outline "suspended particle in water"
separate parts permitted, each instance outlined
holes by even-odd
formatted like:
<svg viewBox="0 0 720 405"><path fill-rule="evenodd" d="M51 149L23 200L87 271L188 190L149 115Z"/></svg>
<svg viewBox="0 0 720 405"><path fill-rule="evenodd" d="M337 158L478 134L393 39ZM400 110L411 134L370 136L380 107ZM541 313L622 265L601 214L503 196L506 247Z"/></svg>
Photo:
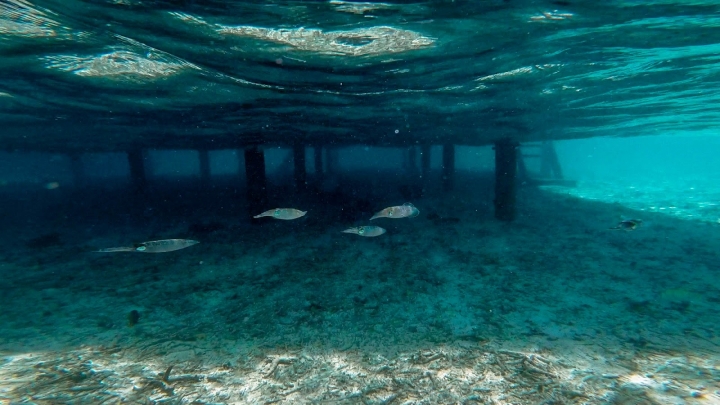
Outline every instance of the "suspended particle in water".
<svg viewBox="0 0 720 405"><path fill-rule="evenodd" d="M398 134L399 132L399 131L397 128L394 132L396 133L394 134Z"/></svg>

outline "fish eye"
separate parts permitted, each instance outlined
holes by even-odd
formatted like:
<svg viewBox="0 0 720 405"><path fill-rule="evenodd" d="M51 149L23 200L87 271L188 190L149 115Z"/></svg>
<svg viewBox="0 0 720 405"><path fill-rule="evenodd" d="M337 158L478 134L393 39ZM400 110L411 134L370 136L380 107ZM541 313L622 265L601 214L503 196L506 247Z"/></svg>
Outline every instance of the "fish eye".
<svg viewBox="0 0 720 405"><path fill-rule="evenodd" d="M146 250L146 246L140 246L136 248L136 251L141 251L141 252Z"/></svg>
<svg viewBox="0 0 720 405"><path fill-rule="evenodd" d="M364 227L360 227L359 229L358 227L358 232L361 236L365 231L365 228Z"/></svg>
<svg viewBox="0 0 720 405"><path fill-rule="evenodd" d="M275 216L279 216L280 214L280 209L277 209L275 210L273 215Z"/></svg>

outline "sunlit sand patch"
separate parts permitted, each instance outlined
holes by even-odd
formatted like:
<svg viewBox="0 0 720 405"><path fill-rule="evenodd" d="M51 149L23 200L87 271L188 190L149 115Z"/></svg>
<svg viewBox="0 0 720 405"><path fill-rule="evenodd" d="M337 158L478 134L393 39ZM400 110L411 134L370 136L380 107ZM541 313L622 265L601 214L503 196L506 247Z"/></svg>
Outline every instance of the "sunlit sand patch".
<svg viewBox="0 0 720 405"><path fill-rule="evenodd" d="M177 401L181 403L285 403L314 401L340 403L380 403L418 401L424 400L430 403L511 403L515 404L568 403L579 400L586 404L621 403L625 400L646 398L666 403L681 398L695 398L711 404L718 404L717 387L707 385L708 379L717 378L720 372L714 364L719 359L681 356L662 353L638 355L630 360L632 371L618 366L617 362L601 359L588 366L586 359L596 357L593 353L568 352L561 359L547 352L506 350L494 345L481 345L465 342L400 353L392 357L358 351L330 351L308 347L291 350L229 349L224 356L203 344L194 344L188 353L177 355L178 345L169 341L139 342L107 347L88 347L62 352L45 352L5 355L0 368L0 399L14 401L31 398L38 403L77 401Z"/></svg>

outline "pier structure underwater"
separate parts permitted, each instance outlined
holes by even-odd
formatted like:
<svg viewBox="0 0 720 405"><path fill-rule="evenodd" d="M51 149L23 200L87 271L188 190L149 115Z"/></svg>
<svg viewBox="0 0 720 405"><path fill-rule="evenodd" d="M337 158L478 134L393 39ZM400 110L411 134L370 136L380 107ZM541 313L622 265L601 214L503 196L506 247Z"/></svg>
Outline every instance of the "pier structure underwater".
<svg viewBox="0 0 720 405"><path fill-rule="evenodd" d="M576 145L635 137L672 139L717 132L720 121L717 1L465 0L384 1L0 0L0 160L0 212L0 404L142 404L535 405L568 404L597 405L720 404L720 332L717 321L719 228L717 182L705 171L699 179L640 178L631 165L623 181L593 181L589 151ZM604 171L640 153L623 148L605 153Z"/></svg>
<svg viewBox="0 0 720 405"><path fill-rule="evenodd" d="M529 174L524 161L529 155L519 154L520 144L510 139L500 139L493 143L495 163L494 175L495 193L494 201L495 217L503 221L512 221L516 215L516 189L520 183L534 185L549 184L572 185L575 182L563 180L560 166L552 142L542 142L541 171L534 176ZM244 182L249 213L259 212L268 204L265 156L262 143L242 146L238 151L242 154L245 175ZM148 175L151 169L146 166L146 149L134 147L125 152L127 159L132 197L142 199L148 192ZM405 150L405 170L409 169L416 173L415 186L421 189L427 187L431 171L430 164L432 145L424 144L419 147L397 146ZM296 142L291 145L292 173L294 181L294 192L301 194L308 190L308 178L306 156L307 145ZM321 145L311 146L313 151L314 163L313 181L319 182L337 166L337 146L329 147ZM441 145L441 189L446 192L452 191L455 183L455 144L445 143ZM191 146L177 145L177 149L184 150L192 146L198 157L198 169L201 187L207 189L212 180L210 170L210 157L211 147L217 145L199 145L196 140ZM81 153L74 152L68 154L74 187L81 188L86 182ZM148 149L159 150L155 147L148 145ZM420 158L420 167L418 167L418 154ZM541 179L536 176L544 175Z"/></svg>
<svg viewBox="0 0 720 405"><path fill-rule="evenodd" d="M495 171L496 196L495 201L496 217L501 220L510 221L516 216L515 199L515 190L518 185L517 169L518 161L518 145L510 140L500 140L494 144L496 164ZM252 145L241 149L243 157L245 173L245 187L251 213L267 206L266 176L265 161L262 145ZM143 150L138 148L126 152L133 196L140 198L147 193L148 173L143 156ZM295 192L302 193L307 189L308 177L305 158L305 145L292 145L293 173ZM452 192L455 180L455 144L442 144L441 189ZM323 156L335 154L320 146L314 146L314 175L315 181L322 179L333 167L332 163L325 165ZM430 155L431 145L425 145L420 149L421 165L418 172L423 174L416 179L419 187L426 186L430 171ZM203 187L207 187L211 180L208 149L198 149L200 181ZM71 160L75 185L85 184L82 164L76 154ZM418 150L411 147L408 151L411 166L416 164Z"/></svg>

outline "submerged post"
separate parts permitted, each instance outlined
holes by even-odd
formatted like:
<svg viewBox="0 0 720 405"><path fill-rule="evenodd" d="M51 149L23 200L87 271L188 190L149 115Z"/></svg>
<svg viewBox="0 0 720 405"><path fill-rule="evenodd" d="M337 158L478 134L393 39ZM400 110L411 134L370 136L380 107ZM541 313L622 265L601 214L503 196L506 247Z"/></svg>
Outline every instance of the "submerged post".
<svg viewBox="0 0 720 405"><path fill-rule="evenodd" d="M139 148L133 148L128 151L127 154L130 172L130 177L133 193L137 196L142 196L146 195L147 189L147 182L144 161L143 149Z"/></svg>
<svg viewBox="0 0 720 405"><path fill-rule="evenodd" d="M421 148L421 173L423 184L426 185L428 181L429 177L430 170L431 146L424 144Z"/></svg>
<svg viewBox="0 0 720 405"><path fill-rule="evenodd" d="M338 151L334 148L329 147L325 149L326 151L326 173L331 174L335 174L338 164L339 160Z"/></svg>
<svg viewBox="0 0 720 405"><path fill-rule="evenodd" d="M323 150L322 146L314 146L314 167L315 179L316 183L321 184L323 180L323 173L324 175L323 166Z"/></svg>
<svg viewBox="0 0 720 405"><path fill-rule="evenodd" d="M552 141L546 141L542 143L541 150L541 175L545 178L563 179L563 176L556 150Z"/></svg>
<svg viewBox="0 0 720 405"><path fill-rule="evenodd" d="M408 164L408 173L413 177L417 177L418 175L417 156L418 152L416 146L411 146L407 148Z"/></svg>
<svg viewBox="0 0 720 405"><path fill-rule="evenodd" d="M248 203L248 207L251 216L256 215L268 209L267 203L266 177L264 151L255 146L244 149L244 154L246 181L246 188Z"/></svg>
<svg viewBox="0 0 720 405"><path fill-rule="evenodd" d="M449 191L453 190L454 186L455 164L455 148L453 144L444 144L443 147L443 153L442 158L443 165L442 169L443 191Z"/></svg>
<svg viewBox="0 0 720 405"><path fill-rule="evenodd" d="M293 147L294 176L294 178L296 191L299 192L306 190L306 177L307 179L306 170L305 146L301 144L295 144Z"/></svg>
<svg viewBox="0 0 720 405"><path fill-rule="evenodd" d="M70 155L70 162L71 170L73 177L73 183L76 188L82 188L86 183L84 167L80 154L74 153Z"/></svg>
<svg viewBox="0 0 720 405"><path fill-rule="evenodd" d="M210 168L209 151L205 149L201 149L198 151L199 157L200 183L202 188L209 188L210 184L211 176Z"/></svg>
<svg viewBox="0 0 720 405"><path fill-rule="evenodd" d="M511 221L515 219L516 215L516 185L517 163L517 148L519 144L509 139L504 139L496 142L494 147L495 153L495 198L494 202L496 218L503 221Z"/></svg>

